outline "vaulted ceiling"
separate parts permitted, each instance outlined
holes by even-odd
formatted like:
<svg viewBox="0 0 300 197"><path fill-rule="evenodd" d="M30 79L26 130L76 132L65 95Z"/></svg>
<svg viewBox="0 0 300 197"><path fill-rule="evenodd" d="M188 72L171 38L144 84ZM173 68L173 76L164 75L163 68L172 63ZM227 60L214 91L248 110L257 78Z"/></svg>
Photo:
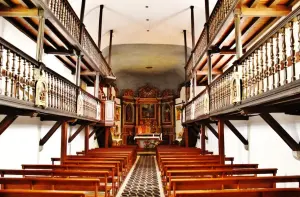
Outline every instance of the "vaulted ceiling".
<svg viewBox="0 0 300 197"><path fill-rule="evenodd" d="M114 30L113 36L112 59L111 66L117 78L117 84L119 89L130 88L134 89L138 86L144 85L146 79L159 84L159 89L169 88L176 89L178 85L184 81L184 44L183 29L187 30L187 42L190 52L191 44L191 17L190 6L194 5L195 21L195 29L196 41L199 36L203 28L205 21L205 7L204 0L106 0L86 0L84 24L97 44L98 40L98 33L100 4L104 5L103 15L102 36L102 42L101 46L104 56L108 56L109 36L109 30ZM69 0L77 15L80 16L81 0ZM217 0L210 0L210 10L212 10ZM152 69L146 69L147 65L153 67ZM127 79L132 76L132 80ZM171 79L167 82L163 80Z"/></svg>

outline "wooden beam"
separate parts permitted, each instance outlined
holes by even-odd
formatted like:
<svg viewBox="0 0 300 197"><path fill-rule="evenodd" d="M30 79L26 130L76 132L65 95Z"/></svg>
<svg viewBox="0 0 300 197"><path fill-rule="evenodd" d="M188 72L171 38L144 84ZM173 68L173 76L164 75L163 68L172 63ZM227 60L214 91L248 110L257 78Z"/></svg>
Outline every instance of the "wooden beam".
<svg viewBox="0 0 300 197"><path fill-rule="evenodd" d="M206 149L205 144L206 146L205 141L206 138L205 133L205 126L203 123L201 126L201 147L202 155L205 155Z"/></svg>
<svg viewBox="0 0 300 197"><path fill-rule="evenodd" d="M61 55L70 56L75 56L75 52L73 50L69 50L64 48L55 49L51 47L46 47L45 46L44 51L46 54Z"/></svg>
<svg viewBox="0 0 300 197"><path fill-rule="evenodd" d="M218 133L209 123L205 123L205 126L214 134L216 138L219 138Z"/></svg>
<svg viewBox="0 0 300 197"><path fill-rule="evenodd" d="M244 137L236 128L229 120L225 120L224 122L227 127L232 131L245 146L248 146L249 142L248 144L248 139L247 141Z"/></svg>
<svg viewBox="0 0 300 197"><path fill-rule="evenodd" d="M93 71L83 71L79 74L85 76L96 76L97 74L97 72Z"/></svg>
<svg viewBox="0 0 300 197"><path fill-rule="evenodd" d="M108 141L109 137L110 127L105 127L105 148L108 148Z"/></svg>
<svg viewBox="0 0 300 197"><path fill-rule="evenodd" d="M39 145L41 146L45 145L47 141L48 141L58 128L62 125L62 121L57 121L47 133L42 139L40 139Z"/></svg>
<svg viewBox="0 0 300 197"><path fill-rule="evenodd" d="M96 128L94 128L92 132L89 134L89 139L92 135L93 137L93 135L96 131Z"/></svg>
<svg viewBox="0 0 300 197"><path fill-rule="evenodd" d="M184 130L185 143L185 147L188 147L188 127L185 127Z"/></svg>
<svg viewBox="0 0 300 197"><path fill-rule="evenodd" d="M15 121L18 116L16 115L8 115L1 121L0 126L0 135Z"/></svg>
<svg viewBox="0 0 300 197"><path fill-rule="evenodd" d="M218 122L218 126L219 142L219 150L220 160L220 164L225 164L225 151L224 136L224 120L220 119Z"/></svg>
<svg viewBox="0 0 300 197"><path fill-rule="evenodd" d="M203 70L199 71L199 69L196 74L198 75L196 76L207 75L209 74L209 71L207 70ZM221 70L216 69L212 69L212 75L216 75L223 74L223 71Z"/></svg>
<svg viewBox="0 0 300 197"><path fill-rule="evenodd" d="M277 5L268 7L260 4L253 8L250 8L245 5L242 5L241 8L241 12L243 16L254 17L274 17L287 16L292 10L292 9L286 6L281 5Z"/></svg>
<svg viewBox="0 0 300 197"><path fill-rule="evenodd" d="M0 16L5 17L38 17L40 12L38 8L33 8L29 9L24 7L18 6L19 7L10 8L6 7L4 8L0 8Z"/></svg>
<svg viewBox="0 0 300 197"><path fill-rule="evenodd" d="M82 130L85 126L86 125L80 125L80 126L76 131L76 132L71 135L68 140L68 143L71 143Z"/></svg>
<svg viewBox="0 0 300 197"><path fill-rule="evenodd" d="M89 136L90 126L88 125L86 126L85 127L85 139L84 143L85 147L85 152L87 155L87 153L89 149Z"/></svg>
<svg viewBox="0 0 300 197"><path fill-rule="evenodd" d="M261 113L260 115L263 120L276 132L289 147L294 151L300 151L300 144L297 143L285 130L269 113Z"/></svg>
<svg viewBox="0 0 300 197"><path fill-rule="evenodd" d="M61 163L62 163L66 160L67 154L67 139L68 123L64 121L62 124L61 129Z"/></svg>

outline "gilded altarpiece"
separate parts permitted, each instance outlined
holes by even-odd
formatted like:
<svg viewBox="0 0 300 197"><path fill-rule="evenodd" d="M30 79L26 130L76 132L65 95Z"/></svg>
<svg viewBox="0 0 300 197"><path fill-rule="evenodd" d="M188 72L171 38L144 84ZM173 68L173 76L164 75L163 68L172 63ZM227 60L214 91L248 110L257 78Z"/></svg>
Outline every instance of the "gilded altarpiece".
<svg viewBox="0 0 300 197"><path fill-rule="evenodd" d="M162 144L171 144L173 140L175 132L174 119L175 115L174 98L174 93L170 90L165 90L161 91L157 88L150 85L146 85L141 87L135 92L129 89L125 90L122 99L122 138L124 144L134 144L139 143L138 141L139 137L143 136L147 136L158 140L145 143L143 148L152 148L159 143ZM142 146L139 144L140 148Z"/></svg>

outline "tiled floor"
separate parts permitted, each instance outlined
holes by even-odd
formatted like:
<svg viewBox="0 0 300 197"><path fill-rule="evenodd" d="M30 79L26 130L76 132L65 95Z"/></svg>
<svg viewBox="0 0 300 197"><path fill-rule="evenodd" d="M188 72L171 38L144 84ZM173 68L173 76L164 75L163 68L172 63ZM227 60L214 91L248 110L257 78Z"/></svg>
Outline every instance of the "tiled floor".
<svg viewBox="0 0 300 197"><path fill-rule="evenodd" d="M125 187L121 188L118 196L123 197L162 197L162 191L158 173L159 173L157 169L155 157L153 156L140 156L132 172L128 174L128 176L124 183Z"/></svg>

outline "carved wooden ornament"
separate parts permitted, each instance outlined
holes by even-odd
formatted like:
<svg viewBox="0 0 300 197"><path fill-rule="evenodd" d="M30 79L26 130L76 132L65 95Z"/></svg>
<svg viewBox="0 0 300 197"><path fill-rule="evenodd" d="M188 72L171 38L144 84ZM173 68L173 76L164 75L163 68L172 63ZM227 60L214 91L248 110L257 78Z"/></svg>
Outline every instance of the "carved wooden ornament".
<svg viewBox="0 0 300 197"><path fill-rule="evenodd" d="M96 111L96 119L99 120L101 119L101 109L100 104L101 103L97 102Z"/></svg>
<svg viewBox="0 0 300 197"><path fill-rule="evenodd" d="M159 97L159 90L157 88L153 87L148 84L138 89L138 96L141 98L155 98Z"/></svg>
<svg viewBox="0 0 300 197"><path fill-rule="evenodd" d="M204 114L209 114L209 103L210 105L209 98L209 93L207 88L206 94L205 92L203 103L204 101Z"/></svg>
<svg viewBox="0 0 300 197"><path fill-rule="evenodd" d="M77 98L77 115L79 116L83 116L83 106L84 102L83 97L81 92L80 90Z"/></svg>
<svg viewBox="0 0 300 197"><path fill-rule="evenodd" d="M240 76L238 72L234 72L232 75L232 77L230 83L231 94L230 95L230 103L233 104L241 101L241 81Z"/></svg>
<svg viewBox="0 0 300 197"><path fill-rule="evenodd" d="M45 73L40 71L42 70L38 69L34 69L34 76L36 80L35 87L35 104L36 106L46 108L48 104L48 92L47 83L44 74Z"/></svg>

